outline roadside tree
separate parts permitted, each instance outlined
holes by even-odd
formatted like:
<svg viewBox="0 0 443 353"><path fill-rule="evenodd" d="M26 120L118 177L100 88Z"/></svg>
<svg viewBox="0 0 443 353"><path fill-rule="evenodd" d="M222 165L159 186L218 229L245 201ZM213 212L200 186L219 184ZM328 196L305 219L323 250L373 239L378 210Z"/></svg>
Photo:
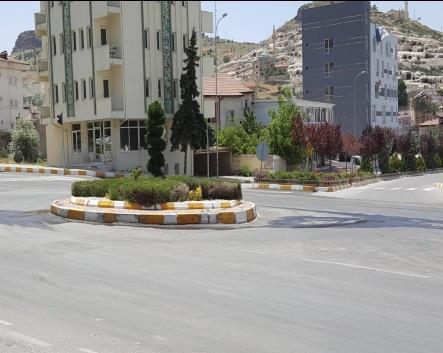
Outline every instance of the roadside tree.
<svg viewBox="0 0 443 353"><path fill-rule="evenodd" d="M148 147L148 153L150 157L147 167L149 173L156 177L163 176L163 168L165 164L165 159L162 152L166 149L166 142L163 137L165 120L165 115L160 102L156 101L149 105L148 110L147 130L146 139Z"/></svg>

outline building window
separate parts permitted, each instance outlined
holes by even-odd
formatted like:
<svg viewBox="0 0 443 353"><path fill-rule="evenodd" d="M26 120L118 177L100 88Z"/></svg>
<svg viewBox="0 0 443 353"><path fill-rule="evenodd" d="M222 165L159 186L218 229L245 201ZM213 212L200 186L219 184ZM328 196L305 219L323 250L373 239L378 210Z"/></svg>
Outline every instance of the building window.
<svg viewBox="0 0 443 353"><path fill-rule="evenodd" d="M158 79L158 97L161 98L162 89L161 85L162 87L161 79Z"/></svg>
<svg viewBox="0 0 443 353"><path fill-rule="evenodd" d="M79 92L78 81L74 81L75 91L75 100L78 100L79 98Z"/></svg>
<svg viewBox="0 0 443 353"><path fill-rule="evenodd" d="M63 103L66 102L66 89L64 81L62 84L62 97Z"/></svg>
<svg viewBox="0 0 443 353"><path fill-rule="evenodd" d="M94 87L95 89L94 84L94 80L91 78L89 78L89 84L90 88L89 93L89 98L92 99L94 98L94 90L95 92Z"/></svg>
<svg viewBox="0 0 443 353"><path fill-rule="evenodd" d="M181 1L183 7L184 6L185 8L186 4L186 1Z"/></svg>
<svg viewBox="0 0 443 353"><path fill-rule="evenodd" d="M381 97L385 96L385 88L384 87L380 87L380 96L383 96Z"/></svg>
<svg viewBox="0 0 443 353"><path fill-rule="evenodd" d="M101 41L101 45L107 45L107 28L102 27L100 30Z"/></svg>
<svg viewBox="0 0 443 353"><path fill-rule="evenodd" d="M82 29L79 30L80 40L80 49L84 49L85 45L84 44L84 30Z"/></svg>
<svg viewBox="0 0 443 353"><path fill-rule="evenodd" d="M126 120L120 124L120 151L135 151L147 149L146 139L145 138L147 131L146 125L144 120Z"/></svg>
<svg viewBox="0 0 443 353"><path fill-rule="evenodd" d="M54 6L54 1L50 1L50 7L53 8Z"/></svg>
<svg viewBox="0 0 443 353"><path fill-rule="evenodd" d="M171 43L172 51L175 52L176 44L176 34L174 33L172 33L171 38L172 38Z"/></svg>
<svg viewBox="0 0 443 353"><path fill-rule="evenodd" d="M91 27L87 26L86 30L87 32L87 48L90 48L91 47L92 39L92 34Z"/></svg>
<svg viewBox="0 0 443 353"><path fill-rule="evenodd" d="M59 103L58 87L57 83L55 86L54 84L55 98L55 103Z"/></svg>
<svg viewBox="0 0 443 353"><path fill-rule="evenodd" d="M333 70L333 63L325 63L325 75L326 77L330 77Z"/></svg>
<svg viewBox="0 0 443 353"><path fill-rule="evenodd" d="M63 54L64 52L64 35L62 34L61 33L59 39L60 47L60 53Z"/></svg>
<svg viewBox="0 0 443 353"><path fill-rule="evenodd" d="M183 43L183 51L186 52L187 44L187 35L185 35L187 34L183 35L182 39Z"/></svg>
<svg viewBox="0 0 443 353"><path fill-rule="evenodd" d="M109 81L108 79L104 79L103 82L103 94L104 98L109 98L110 94L109 96Z"/></svg>
<svg viewBox="0 0 443 353"><path fill-rule="evenodd" d="M375 92L375 98L379 98L380 91L380 87L379 83L375 83L374 94Z"/></svg>
<svg viewBox="0 0 443 353"><path fill-rule="evenodd" d="M86 84L86 80L82 79L81 81L82 85L82 100L85 100L87 97L87 91Z"/></svg>
<svg viewBox="0 0 443 353"><path fill-rule="evenodd" d="M374 105L372 105L372 113L371 111L372 118L372 122L375 122L376 120L376 106Z"/></svg>
<svg viewBox="0 0 443 353"><path fill-rule="evenodd" d="M149 49L149 29L144 29L143 39L144 47L145 49Z"/></svg>
<svg viewBox="0 0 443 353"><path fill-rule="evenodd" d="M52 55L55 56L57 51L56 50L56 40L55 36L52 36Z"/></svg>
<svg viewBox="0 0 443 353"><path fill-rule="evenodd" d="M326 86L325 89L325 101L328 102L332 102L334 94L333 87L331 86Z"/></svg>
<svg viewBox="0 0 443 353"><path fill-rule="evenodd" d="M173 82L173 97L176 98L177 98L177 86L178 84L177 79L174 79Z"/></svg>
<svg viewBox="0 0 443 353"><path fill-rule="evenodd" d="M73 51L76 51L77 47L76 36L76 32L74 31L72 31L72 41Z"/></svg>
<svg viewBox="0 0 443 353"><path fill-rule="evenodd" d="M156 44L157 50L160 50L161 45L160 44L160 39L161 41L160 35L160 31L157 31L156 34Z"/></svg>
<svg viewBox="0 0 443 353"><path fill-rule="evenodd" d="M16 109L18 107L18 103L17 99L14 100L15 106Z"/></svg>
<svg viewBox="0 0 443 353"><path fill-rule="evenodd" d="M145 79L145 97L148 98L150 97L150 79Z"/></svg>
<svg viewBox="0 0 443 353"><path fill-rule="evenodd" d="M72 138L73 152L81 152L81 133L80 124L73 124L72 127Z"/></svg>
<svg viewBox="0 0 443 353"><path fill-rule="evenodd" d="M325 53L329 53L330 51L333 47L333 39L325 39L324 44L324 49Z"/></svg>
<svg viewBox="0 0 443 353"><path fill-rule="evenodd" d="M382 65L381 76L383 79L384 75L384 70L385 72L384 65L384 61L382 61Z"/></svg>

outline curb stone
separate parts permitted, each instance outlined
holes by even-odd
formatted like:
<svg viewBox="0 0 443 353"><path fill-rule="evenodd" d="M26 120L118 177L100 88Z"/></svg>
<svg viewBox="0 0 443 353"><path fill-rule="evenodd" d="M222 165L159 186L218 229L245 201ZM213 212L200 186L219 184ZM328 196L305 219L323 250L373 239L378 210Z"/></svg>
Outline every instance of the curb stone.
<svg viewBox="0 0 443 353"><path fill-rule="evenodd" d="M442 188L443 188L443 183L433 183L433 187Z"/></svg>
<svg viewBox="0 0 443 353"><path fill-rule="evenodd" d="M115 201L104 198L78 197L71 196L70 202L77 205L84 206L106 208L141 210L178 210L201 209L217 209L232 208L240 204L240 200L220 200L198 201L174 202L169 202L150 207L144 207L138 204L124 201Z"/></svg>
<svg viewBox="0 0 443 353"><path fill-rule="evenodd" d="M50 167L46 167L27 165L0 164L0 172L12 172L23 173L46 174L52 175L73 176L87 176L103 178L112 178L124 176L124 174L116 172L93 171L89 170L75 169L70 169Z"/></svg>
<svg viewBox="0 0 443 353"><path fill-rule="evenodd" d="M320 187L312 185L290 184L284 184L262 183L253 183L251 188L258 189L269 189L287 191L293 191L316 192L333 192L344 189L349 188L363 186L371 183L375 183L379 181L378 179L373 179L349 184L345 184L333 186L325 187Z"/></svg>
<svg viewBox="0 0 443 353"><path fill-rule="evenodd" d="M69 199L54 201L51 206L51 213L55 215L73 220L95 222L108 224L117 222L131 224L174 225L199 224L238 224L252 221L257 217L255 203L243 201L238 205L229 209L201 209L179 210L165 210L157 211L137 210L110 208L91 207L72 204Z"/></svg>

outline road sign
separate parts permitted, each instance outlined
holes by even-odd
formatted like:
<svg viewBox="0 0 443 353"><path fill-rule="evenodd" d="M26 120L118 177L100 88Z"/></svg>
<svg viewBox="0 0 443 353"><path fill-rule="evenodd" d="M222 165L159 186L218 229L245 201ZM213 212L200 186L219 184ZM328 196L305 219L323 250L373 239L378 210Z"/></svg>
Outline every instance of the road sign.
<svg viewBox="0 0 443 353"><path fill-rule="evenodd" d="M256 154L257 158L261 161L266 161L267 158L269 154L269 146L264 142L260 143L259 143L256 148Z"/></svg>

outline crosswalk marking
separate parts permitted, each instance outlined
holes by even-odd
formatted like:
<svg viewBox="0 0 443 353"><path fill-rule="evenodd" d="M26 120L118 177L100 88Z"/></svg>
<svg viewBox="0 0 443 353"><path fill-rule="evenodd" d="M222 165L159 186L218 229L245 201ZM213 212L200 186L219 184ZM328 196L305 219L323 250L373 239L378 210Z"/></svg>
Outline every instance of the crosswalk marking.
<svg viewBox="0 0 443 353"><path fill-rule="evenodd" d="M397 187L391 187L393 188L383 187L366 186L364 187L358 188L361 190L377 190L396 191L400 191L398 190L407 191L423 191L428 192L434 190L436 190L436 188L432 187L423 188L413 187L408 188L404 187L405 188Z"/></svg>

